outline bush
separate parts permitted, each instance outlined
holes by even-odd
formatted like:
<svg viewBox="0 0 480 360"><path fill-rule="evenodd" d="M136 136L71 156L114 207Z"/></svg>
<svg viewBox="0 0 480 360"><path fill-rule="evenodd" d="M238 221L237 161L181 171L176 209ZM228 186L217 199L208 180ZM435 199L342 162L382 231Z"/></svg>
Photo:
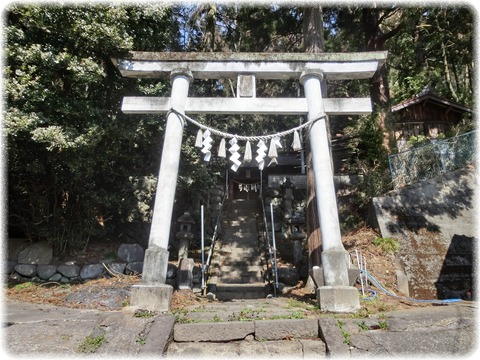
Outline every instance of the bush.
<svg viewBox="0 0 480 360"><path fill-rule="evenodd" d="M377 237L373 240L373 244L381 249L383 252L395 254L399 249L399 245L398 241L392 238L389 237L385 238Z"/></svg>

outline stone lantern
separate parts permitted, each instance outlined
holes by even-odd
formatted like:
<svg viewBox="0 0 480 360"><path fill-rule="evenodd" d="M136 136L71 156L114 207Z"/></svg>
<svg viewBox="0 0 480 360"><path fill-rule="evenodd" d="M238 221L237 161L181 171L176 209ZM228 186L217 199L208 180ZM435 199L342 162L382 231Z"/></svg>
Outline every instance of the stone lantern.
<svg viewBox="0 0 480 360"><path fill-rule="evenodd" d="M188 252L189 242L193 239L192 226L195 222L189 212L186 212L181 216L177 220L180 225L179 230L176 235L176 238L179 242L178 255L178 259L188 258Z"/></svg>
<svg viewBox="0 0 480 360"><path fill-rule="evenodd" d="M294 197L293 195L294 185L290 180L288 177L283 184L281 186L283 193L282 197L283 199L283 209L284 215L283 215L285 223L289 224L292 217L293 209L293 203Z"/></svg>
<svg viewBox="0 0 480 360"><path fill-rule="evenodd" d="M297 228L294 223L292 226L294 230L286 235L286 238L291 241L293 241L293 259L295 264L300 263L298 262L302 261L303 255L303 245L302 245L307 236L305 232L303 232L301 228Z"/></svg>
<svg viewBox="0 0 480 360"><path fill-rule="evenodd" d="M284 213L283 218L285 226L284 238L287 240L293 241L293 253L294 263L298 263L302 260L303 252L302 243L306 238L306 234L301 229L300 225L302 225L305 220L303 216L296 215L293 208L294 197L293 192L295 187L288 177L285 182L281 186L283 190L283 209Z"/></svg>

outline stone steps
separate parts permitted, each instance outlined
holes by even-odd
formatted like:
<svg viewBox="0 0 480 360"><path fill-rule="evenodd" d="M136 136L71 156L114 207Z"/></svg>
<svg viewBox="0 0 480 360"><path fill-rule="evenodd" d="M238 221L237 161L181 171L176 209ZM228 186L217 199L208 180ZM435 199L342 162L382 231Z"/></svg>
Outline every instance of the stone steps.
<svg viewBox="0 0 480 360"><path fill-rule="evenodd" d="M259 254L257 250L250 248L245 249L241 249L242 255L241 259L238 256L238 249L234 251L224 251L219 253L224 257L221 266L241 267L246 265L253 266L262 266L263 262L263 255Z"/></svg>
<svg viewBox="0 0 480 360"><path fill-rule="evenodd" d="M226 284L232 284L263 283L264 281L264 274L263 267L259 265L247 265L244 263L233 265L223 265L219 273L219 277L221 278L221 283Z"/></svg>
<svg viewBox="0 0 480 360"><path fill-rule="evenodd" d="M242 340L251 334L257 341L285 340L289 338L302 339L319 339L319 324L318 319L297 319L283 320L272 320L234 321L205 323L175 324L174 329L174 342L202 342L206 341L215 342L224 342L229 341Z"/></svg>
<svg viewBox="0 0 480 360"><path fill-rule="evenodd" d="M263 275L263 271L240 272L236 271L231 273L220 273L221 283L226 284L245 284L261 282L263 283L264 278Z"/></svg>
<svg viewBox="0 0 480 360"><path fill-rule="evenodd" d="M263 357L281 357L290 356L304 358L322 358L327 356L327 350L325 342L320 338L321 334L320 323L314 310L309 310L298 302L292 302L285 298L271 298L269 299L241 300L236 299L225 303L219 302L210 303L206 305L195 305L184 309L182 316L174 327L172 340L167 350L167 356L183 356L193 354L203 356L247 357L252 358Z"/></svg>
<svg viewBox="0 0 480 360"><path fill-rule="evenodd" d="M266 286L264 282L248 283L225 283L221 279L216 286L216 295L217 299L222 301L236 299L261 299L266 297L268 292Z"/></svg>
<svg viewBox="0 0 480 360"><path fill-rule="evenodd" d="M236 299L226 302L210 302L206 304L185 306L182 310L180 318L177 319L177 323L187 324L196 323L205 323L260 320L288 320L301 318L304 319L318 319L318 307L311 304L304 303L288 298L272 298L250 299Z"/></svg>
<svg viewBox="0 0 480 360"><path fill-rule="evenodd" d="M208 342L184 343L176 342L171 343L168 349L167 357L182 358L193 358L191 357L224 359L241 358L251 359L264 358L293 358L327 358L325 343L319 339L301 339L266 341L255 341L253 335L249 335L243 341L215 342L216 343Z"/></svg>
<svg viewBox="0 0 480 360"><path fill-rule="evenodd" d="M220 253L230 253L235 252L242 251L259 254L258 247L258 239L256 238L256 234L253 235L250 235L250 239L242 239L241 241L229 240L228 239L222 240L221 247L219 250ZM237 254L238 259L241 260L243 254Z"/></svg>
<svg viewBox="0 0 480 360"><path fill-rule="evenodd" d="M230 273L233 272L252 272L263 271L263 267L259 265L251 265L244 263L235 263L233 266L225 265L222 266L222 272Z"/></svg>
<svg viewBox="0 0 480 360"><path fill-rule="evenodd" d="M223 235L221 239L212 264L211 278L209 282L215 290L216 297L220 300L245 299L265 298L268 293L265 283L264 258L260 250L256 215L258 204L256 200L232 200L226 205L223 223Z"/></svg>

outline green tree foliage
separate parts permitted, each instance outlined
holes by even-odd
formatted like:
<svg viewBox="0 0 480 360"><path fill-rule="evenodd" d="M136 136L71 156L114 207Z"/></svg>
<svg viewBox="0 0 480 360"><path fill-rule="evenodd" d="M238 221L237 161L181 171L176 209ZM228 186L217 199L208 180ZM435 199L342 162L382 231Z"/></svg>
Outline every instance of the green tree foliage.
<svg viewBox="0 0 480 360"><path fill-rule="evenodd" d="M387 158L389 148L391 152L395 150L395 143L386 140L393 126L393 120L389 110L389 106L417 95L426 85L432 86L439 95L469 106L473 105L472 95L473 49L472 38L473 34L472 11L468 6L456 5L445 5L433 7L378 7L370 9L356 6L324 9L324 19L327 51L348 51L387 50L389 54L386 65L385 75L390 88L380 97L381 92L371 94L375 109L373 116L343 118L331 119L334 129L339 128L344 123L343 134L350 137L351 160L345 170L352 174L362 175L362 182L348 211L363 214L371 197L380 195L391 189ZM369 83L366 88L364 82L351 82L347 84L331 82L328 90L340 96L351 96L368 95L372 88ZM463 129L471 129L470 122L466 121L463 125Z"/></svg>
<svg viewBox="0 0 480 360"><path fill-rule="evenodd" d="M471 106L473 102L474 87L473 74L474 63L473 32L474 12L470 7L466 6L451 5L447 6L418 9L407 9L408 15L405 19L405 27L403 31L393 38L389 40L388 47L390 54L390 80L393 95L397 101L405 100L417 94L426 86L432 87L438 95Z"/></svg>
<svg viewBox="0 0 480 360"><path fill-rule="evenodd" d="M170 20L170 11L162 7L144 7L25 5L16 4L7 8L5 30L5 82L6 100L4 112L4 128L7 139L8 160L9 225L20 227L31 239L48 239L59 252L85 247L91 237L107 232L109 224L128 216L134 203L132 185L136 177L152 175L158 165L158 139L161 128L160 118L144 117L140 120L122 115L119 110L123 93L144 92L149 89L153 92L162 91L163 85L122 79L114 68L110 59L112 55L124 54L129 50L169 49L173 44L168 40L175 31L175 23Z"/></svg>
<svg viewBox="0 0 480 360"><path fill-rule="evenodd" d="M302 52L305 34L302 30L303 9L297 6L188 4L169 7L147 3L122 5L67 5L15 3L6 8L4 28L4 81L5 102L3 118L7 152L8 224L21 228L33 240L48 239L58 251L84 247L91 237L106 236L124 221L149 221L163 138L163 116L128 116L119 112L123 95L169 96L170 81L127 79L121 77L110 60L112 56L125 56L128 51L185 51ZM390 51L386 69L391 91L382 93L395 103L415 95L426 85L434 87L437 94L473 106L473 12L469 7L453 5L432 7L391 7L368 9L352 6L322 9L326 52L357 51L384 49ZM219 161L209 165L203 162L193 145L196 129L187 126L180 171L178 197L187 206L196 206L201 196L224 172L226 164ZM387 113L382 123L370 117L350 120L357 125L348 127L346 133L356 140L350 144L356 156L351 172L368 174L385 166L384 126L389 120ZM230 117L206 116L202 121L225 131L251 135L279 131L299 123L297 117ZM190 96L235 96L236 80L196 81L191 86ZM257 96L299 96L303 92L297 81L258 81ZM328 82L328 96L368 96L372 85L364 81ZM365 194L378 194L380 187L372 186Z"/></svg>

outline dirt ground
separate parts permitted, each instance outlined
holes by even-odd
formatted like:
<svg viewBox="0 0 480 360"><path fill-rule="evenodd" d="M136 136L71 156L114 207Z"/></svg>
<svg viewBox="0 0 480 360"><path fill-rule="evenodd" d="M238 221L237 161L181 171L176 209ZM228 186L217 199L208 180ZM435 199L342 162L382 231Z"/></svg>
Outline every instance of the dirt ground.
<svg viewBox="0 0 480 360"><path fill-rule="evenodd" d="M107 277L78 284L42 283L5 284L6 295L9 299L37 303L42 303L75 308L91 308L109 310L117 310L129 305L128 291L131 286L140 282L140 276L133 276L119 275L112 277ZM344 245L347 251L352 252L356 250L364 256L367 262L367 270L388 290L399 295L396 291L395 260L394 254L387 253L373 243L374 239L379 236L372 229L362 228L343 237ZM370 289L377 293L374 298L361 301L362 310L365 316L381 312L418 307L433 306L429 304L404 301L385 294L373 285L369 283L365 288L366 299L371 295ZM54 260L58 262L73 261L80 265L89 262L101 261L108 253L116 251L116 247L108 248L108 244L100 244L92 244L85 253L73 254ZM171 306L172 311L178 310L186 306L205 303L209 300L204 297L196 294L191 291L174 291ZM290 297L316 306L315 294L306 286L305 281L301 281L294 287L288 288L281 296Z"/></svg>

